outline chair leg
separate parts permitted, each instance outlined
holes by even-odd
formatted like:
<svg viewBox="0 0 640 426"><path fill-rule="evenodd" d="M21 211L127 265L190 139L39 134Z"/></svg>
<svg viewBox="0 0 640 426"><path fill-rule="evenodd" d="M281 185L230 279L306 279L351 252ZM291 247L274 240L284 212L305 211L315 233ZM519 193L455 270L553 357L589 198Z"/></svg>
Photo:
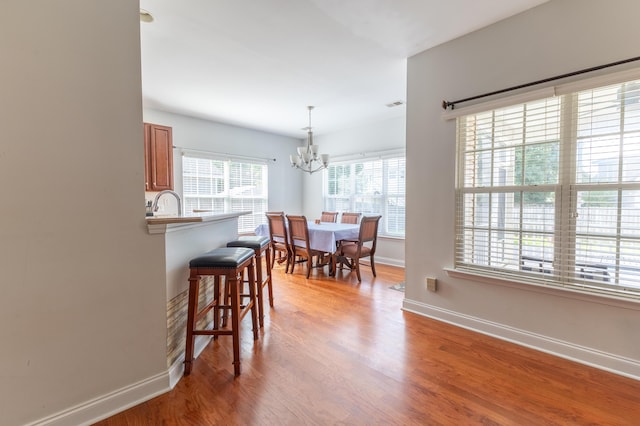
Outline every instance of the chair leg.
<svg viewBox="0 0 640 426"><path fill-rule="evenodd" d="M372 272L374 277L376 277L375 265L374 261L374 257L372 254L370 257L370 261Z"/></svg>
<svg viewBox="0 0 640 426"><path fill-rule="evenodd" d="M354 262L357 278L360 283L361 281L361 277L359 260L356 255L356 259L355 257Z"/></svg>
<svg viewBox="0 0 640 426"><path fill-rule="evenodd" d="M276 254L276 250L275 247L271 246L270 246L268 250L268 251L272 253L271 262L271 268L273 269L275 265Z"/></svg>
<svg viewBox="0 0 640 426"><path fill-rule="evenodd" d="M290 262L291 264L292 253L289 251L287 251L286 256L286 266L285 273L287 273L289 272ZM293 272L292 270L291 272Z"/></svg>
<svg viewBox="0 0 640 426"><path fill-rule="evenodd" d="M269 302L270 307L274 307L273 296L272 273L270 265L270 253L267 249L266 254L266 264L267 282Z"/></svg>
<svg viewBox="0 0 640 426"><path fill-rule="evenodd" d="M291 268L290 273L293 274L294 272L296 262L295 260L296 256L295 251L294 249L287 258L287 267L289 264L291 258Z"/></svg>

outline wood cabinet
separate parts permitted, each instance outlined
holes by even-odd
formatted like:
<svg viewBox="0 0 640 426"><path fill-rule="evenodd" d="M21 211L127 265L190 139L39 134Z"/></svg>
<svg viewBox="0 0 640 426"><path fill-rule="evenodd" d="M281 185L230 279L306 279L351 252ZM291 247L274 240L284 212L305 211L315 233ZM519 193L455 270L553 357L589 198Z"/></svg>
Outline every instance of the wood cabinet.
<svg viewBox="0 0 640 426"><path fill-rule="evenodd" d="M152 191L173 190L173 155L172 128L165 126L148 123L144 123L145 176L145 191Z"/></svg>

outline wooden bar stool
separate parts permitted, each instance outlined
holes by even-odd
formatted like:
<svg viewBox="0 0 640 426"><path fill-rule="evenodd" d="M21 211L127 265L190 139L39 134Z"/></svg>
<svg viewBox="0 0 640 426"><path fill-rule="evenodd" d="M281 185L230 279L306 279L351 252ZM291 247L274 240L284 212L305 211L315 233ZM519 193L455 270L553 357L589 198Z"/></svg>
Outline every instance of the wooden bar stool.
<svg viewBox="0 0 640 426"><path fill-rule="evenodd" d="M254 250L256 261L256 275L255 279L257 287L258 312L260 327L264 327L264 303L263 288L267 285L270 308L274 306L273 299L272 279L271 268L271 253L269 249L270 238L261 236L240 236L238 239L227 243L227 247L244 247ZM262 258L265 258L265 276L263 277Z"/></svg>
<svg viewBox="0 0 640 426"><path fill-rule="evenodd" d="M212 250L190 261L189 293L184 376L189 375L192 367L195 335L211 335L215 338L220 335L233 335L234 373L237 377L240 373L240 321L251 311L254 341L258 339L257 313L255 275L255 254L253 250L246 248L230 248L225 247ZM214 295L213 300L205 305L202 309L198 310L198 295L201 276L214 276ZM197 329L197 322L213 309L214 310L213 329ZM231 329L220 329L220 311L231 309ZM243 273L246 269L249 282L249 290L248 299L243 306L241 298L241 289L243 285ZM226 287L223 294L230 293L230 300L227 305L227 296L221 299L220 288L220 277L225 277L224 283Z"/></svg>

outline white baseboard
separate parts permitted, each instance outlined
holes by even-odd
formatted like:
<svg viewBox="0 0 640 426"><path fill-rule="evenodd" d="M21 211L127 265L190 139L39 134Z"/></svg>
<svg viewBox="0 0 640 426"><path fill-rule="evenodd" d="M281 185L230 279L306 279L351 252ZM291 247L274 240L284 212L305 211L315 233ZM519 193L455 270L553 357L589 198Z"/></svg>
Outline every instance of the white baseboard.
<svg viewBox="0 0 640 426"><path fill-rule="evenodd" d="M404 259L396 259L384 257L375 256L375 263L378 264L378 263L388 265L400 267L404 267L405 266L404 261Z"/></svg>
<svg viewBox="0 0 640 426"><path fill-rule="evenodd" d="M400 267L404 267L405 266L404 261L404 259L396 259L384 257L375 256L375 264L381 264ZM363 258L360 262L363 264L369 265L370 263L368 258Z"/></svg>
<svg viewBox="0 0 640 426"><path fill-rule="evenodd" d="M414 313L477 332L533 349L537 350L593 367L637 380L640 380L640 360L635 360L556 339L512 327L463 314L409 299L405 299L403 303L403 310Z"/></svg>
<svg viewBox="0 0 640 426"><path fill-rule="evenodd" d="M28 424L27 426L57 426L80 425L89 425L101 420L169 391L169 377L168 372L164 372L83 403L47 417Z"/></svg>
<svg viewBox="0 0 640 426"><path fill-rule="evenodd" d="M156 397L173 389L183 376L184 370L184 353L167 371L104 395L55 414L31 423L24 426L56 426L79 425L89 425ZM194 347L194 352L196 359L212 338L209 336L196 336Z"/></svg>

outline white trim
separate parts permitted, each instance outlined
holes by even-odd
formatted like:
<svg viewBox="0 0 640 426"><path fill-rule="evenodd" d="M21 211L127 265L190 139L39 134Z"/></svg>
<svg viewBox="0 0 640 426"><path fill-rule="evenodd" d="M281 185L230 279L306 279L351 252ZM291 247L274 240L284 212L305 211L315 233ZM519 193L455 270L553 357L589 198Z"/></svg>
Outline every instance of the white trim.
<svg viewBox="0 0 640 426"><path fill-rule="evenodd" d="M405 267L405 263L404 259L400 259L385 257L381 257L377 255L375 255L375 264L381 264L399 267ZM359 263L363 264L370 265L369 261L365 259L364 259Z"/></svg>
<svg viewBox="0 0 640 426"><path fill-rule="evenodd" d="M184 370L184 352L167 371L101 396L47 417L25 425L28 426L89 425L112 416L167 392L173 389L183 376ZM196 336L194 344L194 360L198 357L211 340L212 336Z"/></svg>
<svg viewBox="0 0 640 426"><path fill-rule="evenodd" d="M493 322L405 298L403 302L403 310L427 317L473 331L546 353L636 380L640 380L640 360L631 359L564 341L524 330Z"/></svg>
<svg viewBox="0 0 640 426"><path fill-rule="evenodd" d="M170 390L168 370L156 375L108 393L57 413L27 424L24 426L42 426L89 425L165 393Z"/></svg>

